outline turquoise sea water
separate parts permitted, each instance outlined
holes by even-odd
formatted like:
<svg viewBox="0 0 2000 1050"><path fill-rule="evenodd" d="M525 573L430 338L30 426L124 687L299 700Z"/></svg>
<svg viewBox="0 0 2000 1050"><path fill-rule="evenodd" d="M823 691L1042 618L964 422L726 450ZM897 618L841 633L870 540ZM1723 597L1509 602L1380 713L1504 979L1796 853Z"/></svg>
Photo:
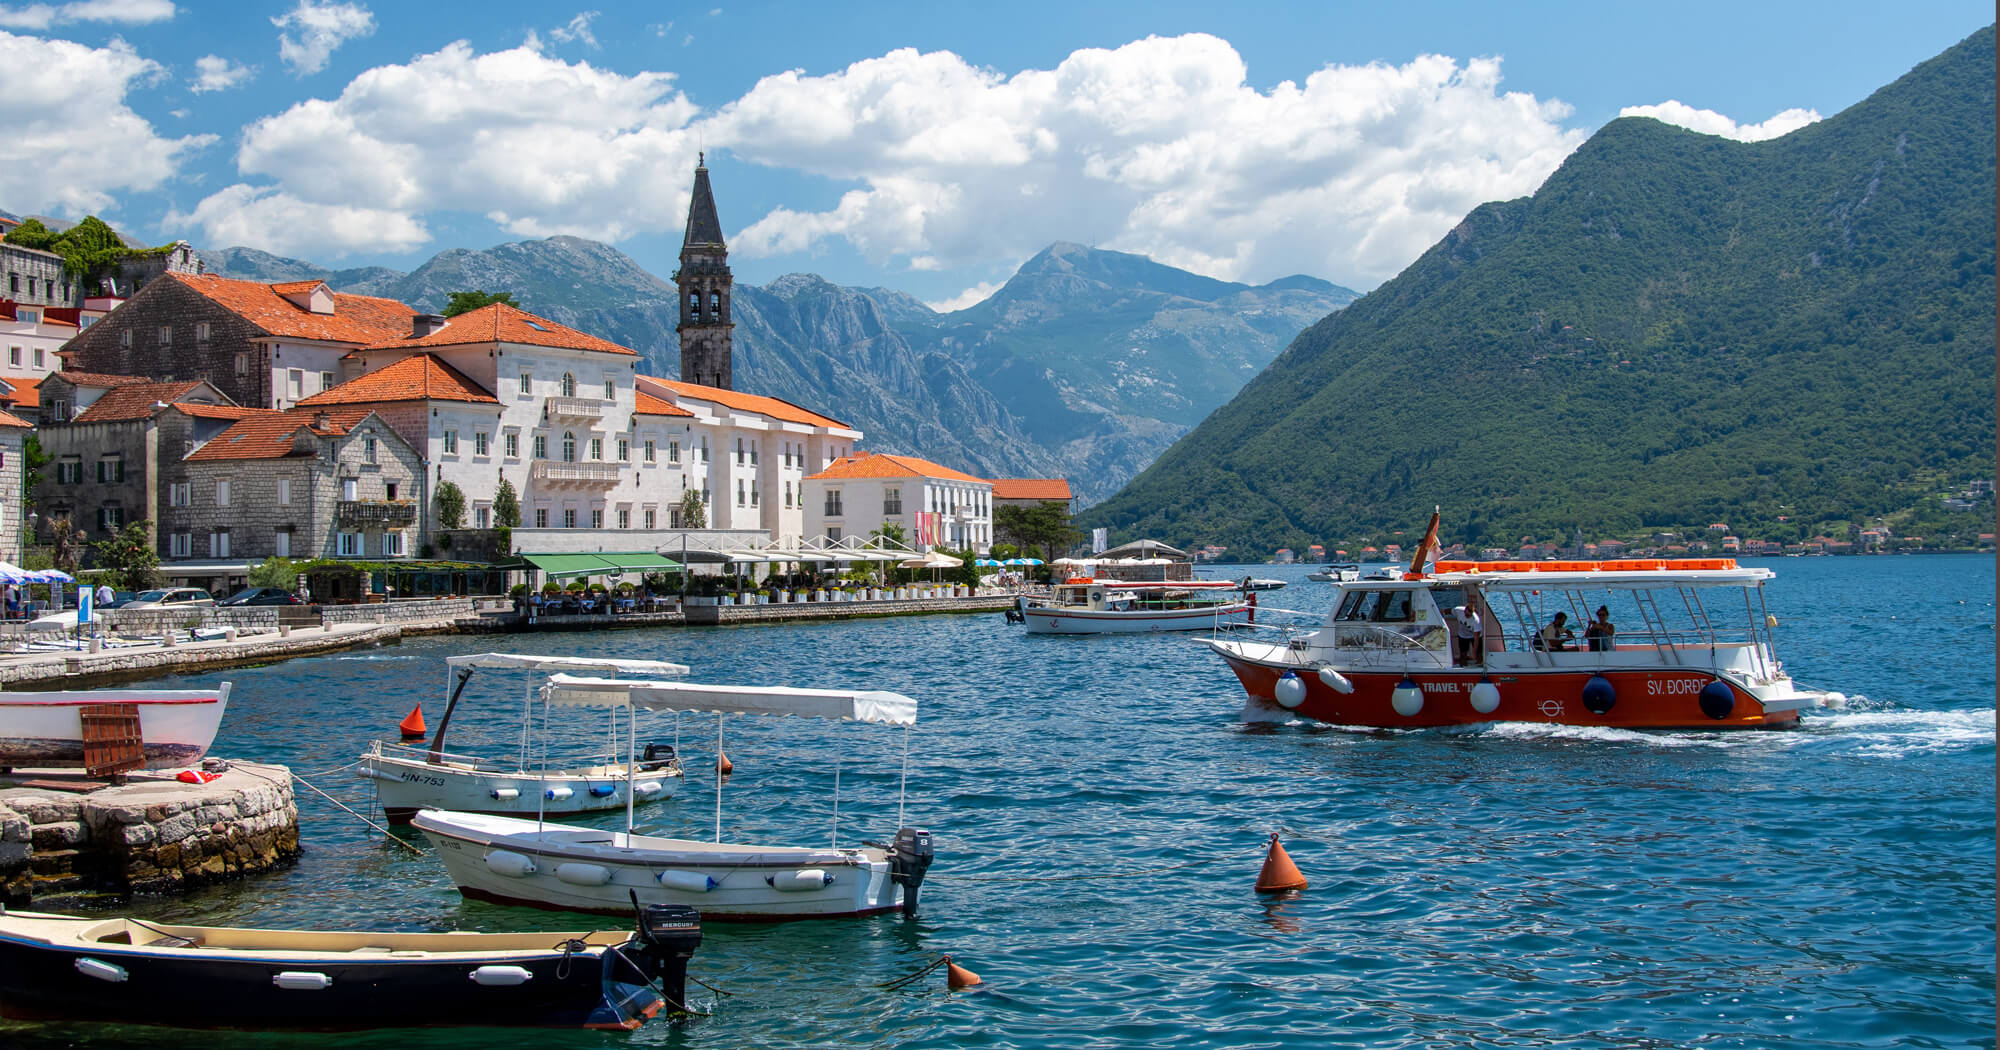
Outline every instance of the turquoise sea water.
<svg viewBox="0 0 2000 1050"><path fill-rule="evenodd" d="M693 680L888 687L923 703L909 746L908 821L934 830L939 851L918 916L760 926L710 925L691 972L731 995L692 989L711 1017L619 1035L461 1030L340 1035L204 1033L202 1046L1173 1047L1993 1047L1995 1018L1995 561L1987 556L1779 559L1768 597L1785 666L1804 684L1847 692L1847 709L1809 714L1799 730L1714 735L1501 727L1473 731L1379 732L1241 721L1242 692L1221 662L1186 636L1028 637L993 613L790 626L430 640L216 676L237 683L218 753L287 764L360 810L373 799L345 765L421 700L435 720L446 654L501 647L677 660L694 666ZM609 921L463 902L432 856L407 851L300 787L303 859L295 868L186 899L136 901L141 915L232 924L364 928L560 929ZM787 720L730 721L722 834L731 840L828 841L838 756L841 841L887 837L895 829L901 730ZM495 677L459 718L460 744L513 753L524 683ZM0 1045L126 1045L178 1037L158 1030L84 1025L2 1025ZM714 833L713 778L696 771L683 798L641 810L642 825L696 837ZM1282 900L1252 893L1265 839L1276 830L1312 887ZM947 994L939 976L895 992L879 988L948 952L986 978L980 990ZM1328 588L1304 582L1305 566L1247 570L1294 581L1264 605L1324 611ZM712 760L715 718L686 718L678 732L691 771ZM674 740L672 717L641 722L641 739ZM579 748L606 736L595 722L571 729Z"/></svg>

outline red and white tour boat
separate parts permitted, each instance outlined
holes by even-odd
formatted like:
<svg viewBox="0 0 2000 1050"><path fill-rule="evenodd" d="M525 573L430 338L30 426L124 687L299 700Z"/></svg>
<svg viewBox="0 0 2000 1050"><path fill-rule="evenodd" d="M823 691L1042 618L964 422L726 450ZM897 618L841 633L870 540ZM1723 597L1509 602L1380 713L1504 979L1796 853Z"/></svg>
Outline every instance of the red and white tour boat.
<svg viewBox="0 0 2000 1050"><path fill-rule="evenodd" d="M1238 582L1202 580L1152 581L1075 578L1053 585L1047 598L1018 597L1012 619L1023 619L1028 633L1074 634L1135 633L1212 629L1254 621L1255 598Z"/></svg>
<svg viewBox="0 0 2000 1050"><path fill-rule="evenodd" d="M198 764L213 741L227 705L231 685L225 682L216 687L184 690L112 690L0 693L0 767L81 767L86 765L86 720L105 720L104 731L115 736L130 736L133 723L145 769L164 769Z"/></svg>
<svg viewBox="0 0 2000 1050"><path fill-rule="evenodd" d="M1369 727L1426 728L1502 721L1644 729L1789 727L1827 694L1798 688L1776 658L1762 588L1775 575L1767 569L1738 567L1733 559L1585 562L1437 562L1434 572L1338 582L1333 610L1319 629L1275 643L1229 638L1205 640L1232 668L1253 701L1321 722ZM1478 614L1478 644L1453 644L1459 607ZM1616 634L1585 633L1601 607Z"/></svg>

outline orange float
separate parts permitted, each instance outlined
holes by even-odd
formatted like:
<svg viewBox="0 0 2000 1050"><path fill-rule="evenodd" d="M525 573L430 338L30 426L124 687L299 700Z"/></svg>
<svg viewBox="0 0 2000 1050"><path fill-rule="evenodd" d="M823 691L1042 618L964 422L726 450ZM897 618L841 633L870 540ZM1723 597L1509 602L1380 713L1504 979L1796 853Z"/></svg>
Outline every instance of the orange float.
<svg viewBox="0 0 2000 1050"><path fill-rule="evenodd" d="M406 740L422 738L427 732L427 726L419 705L399 723L399 729L402 737Z"/></svg>
<svg viewBox="0 0 2000 1050"><path fill-rule="evenodd" d="M1267 855L1254 888L1257 893L1271 893L1302 890L1308 888L1308 882L1281 845L1277 833L1272 833Z"/></svg>

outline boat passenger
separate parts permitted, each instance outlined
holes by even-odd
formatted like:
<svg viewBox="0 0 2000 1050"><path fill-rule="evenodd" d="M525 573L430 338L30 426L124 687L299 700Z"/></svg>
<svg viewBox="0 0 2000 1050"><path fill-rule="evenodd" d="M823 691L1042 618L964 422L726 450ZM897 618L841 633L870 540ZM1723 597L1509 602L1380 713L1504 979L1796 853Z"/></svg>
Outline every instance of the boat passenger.
<svg viewBox="0 0 2000 1050"><path fill-rule="evenodd" d="M1573 651L1574 630L1567 626L1567 612L1557 612L1550 624L1538 632L1538 649L1552 652Z"/></svg>
<svg viewBox="0 0 2000 1050"><path fill-rule="evenodd" d="M1608 607L1602 605L1597 608L1594 619L1585 629L1584 636L1589 651L1609 651L1615 648L1613 641L1616 631L1615 625L1608 618Z"/></svg>

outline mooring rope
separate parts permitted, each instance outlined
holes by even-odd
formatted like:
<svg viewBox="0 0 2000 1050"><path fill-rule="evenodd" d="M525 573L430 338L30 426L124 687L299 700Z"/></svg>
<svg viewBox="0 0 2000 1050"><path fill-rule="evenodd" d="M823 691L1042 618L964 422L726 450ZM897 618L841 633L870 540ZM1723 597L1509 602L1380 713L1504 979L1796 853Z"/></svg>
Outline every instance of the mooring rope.
<svg viewBox="0 0 2000 1050"><path fill-rule="evenodd" d="M942 873L929 873L928 879L965 882L1002 883L1059 882L1137 877L1181 870L1221 861L1231 860L1265 851L1269 843L1245 851L1218 855L1169 866L1121 872L1074 874L1051 876L999 876L953 875Z"/></svg>
<svg viewBox="0 0 2000 1050"><path fill-rule="evenodd" d="M879 984L878 987L887 990L896 990L906 986L934 972L949 961L949 957L941 955L934 961L912 974Z"/></svg>
<svg viewBox="0 0 2000 1050"><path fill-rule="evenodd" d="M299 774L292 773L293 779L319 794L335 805L381 833L397 844L420 855L425 851L403 840L388 830L321 789ZM259 777L274 784L278 783L266 777Z"/></svg>

